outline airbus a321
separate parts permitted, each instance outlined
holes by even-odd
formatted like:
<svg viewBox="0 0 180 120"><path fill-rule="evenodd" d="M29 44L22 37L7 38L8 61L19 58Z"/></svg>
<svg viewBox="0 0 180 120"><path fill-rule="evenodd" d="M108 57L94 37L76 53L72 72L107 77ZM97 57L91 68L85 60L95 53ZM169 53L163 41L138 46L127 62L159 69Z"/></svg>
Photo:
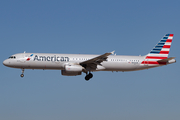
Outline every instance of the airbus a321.
<svg viewBox="0 0 180 120"><path fill-rule="evenodd" d="M99 55L77 54L60 54L38 53L23 53L15 54L11 56L7 59L3 61L3 64L8 67L22 69L22 74L19 76L24 77L24 70L27 69L44 69L57 70L61 70L61 74L67 76L75 76L80 75L84 72L86 74L85 79L87 81L93 77L93 76L92 72L97 71L131 71L142 70L161 66L169 64L174 63L176 62L175 57L168 57L173 37L173 34L166 34L151 51L147 55L143 56L130 56L112 55L115 51Z"/></svg>

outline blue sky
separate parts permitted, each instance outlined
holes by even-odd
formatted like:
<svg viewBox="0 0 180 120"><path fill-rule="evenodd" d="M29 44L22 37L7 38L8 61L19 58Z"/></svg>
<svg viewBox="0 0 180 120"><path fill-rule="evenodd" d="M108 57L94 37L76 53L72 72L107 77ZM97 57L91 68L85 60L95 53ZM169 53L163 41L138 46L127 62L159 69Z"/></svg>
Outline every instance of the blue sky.
<svg viewBox="0 0 180 120"><path fill-rule="evenodd" d="M54 0L50 1L46 0L33 0L27 1L19 0L15 1L11 0L0 1L0 41L1 39L0 50L1 54L0 61L2 62L12 54L24 52L55 53L101 54L115 50L117 55L146 55L166 33L173 33L174 37L170 53L170 57L176 57L177 63L157 68L141 71L119 73L105 72L95 72L93 79L87 82L84 79L85 74L80 76L72 77L62 76L59 70L25 70L25 77L20 79L21 70L17 69L8 68L0 64L0 73L1 77L0 82L0 119L5 120L47 120L51 119L56 120L90 120L94 119L103 120L117 120L121 119L126 120L179 120L180 116L179 111L180 111L179 62L179 34L180 23L179 6L180 2L177 0L167 1L169 0L152 0L148 1L140 0L131 0L127 1L113 0L60 0Z"/></svg>

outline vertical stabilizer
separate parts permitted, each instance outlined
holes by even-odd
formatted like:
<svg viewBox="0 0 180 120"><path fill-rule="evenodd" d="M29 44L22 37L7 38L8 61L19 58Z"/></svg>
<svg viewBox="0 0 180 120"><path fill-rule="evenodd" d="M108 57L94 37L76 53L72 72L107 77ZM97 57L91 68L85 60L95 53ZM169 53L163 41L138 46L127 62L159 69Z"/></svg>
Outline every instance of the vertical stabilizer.
<svg viewBox="0 0 180 120"><path fill-rule="evenodd" d="M145 60L141 63L144 64L161 64L156 61L159 61L157 60L167 59L169 54L170 49L173 37L173 34L166 34L158 43L150 52L150 53L145 56ZM164 63L160 63L162 64Z"/></svg>

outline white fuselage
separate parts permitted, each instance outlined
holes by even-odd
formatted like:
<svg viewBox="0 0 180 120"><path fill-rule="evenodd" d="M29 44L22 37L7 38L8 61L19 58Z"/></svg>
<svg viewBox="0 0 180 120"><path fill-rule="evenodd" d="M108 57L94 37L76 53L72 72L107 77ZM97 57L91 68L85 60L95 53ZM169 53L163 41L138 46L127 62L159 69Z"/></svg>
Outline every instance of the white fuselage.
<svg viewBox="0 0 180 120"><path fill-rule="evenodd" d="M86 61L93 58L97 57L99 55L95 55L77 54L58 54L38 53L19 53L19 54L12 55L16 57L16 58L7 59L2 63L5 65L9 67L24 69L47 69L64 70L64 66L67 64L77 65L81 62ZM145 58L145 56L125 56L115 55L112 55L108 56L107 60L102 62L100 65L96 65L98 66L90 71L132 71L145 69L160 66L158 65L154 65L142 64L142 60L143 62ZM33 54L33 56L29 56L32 54Z"/></svg>

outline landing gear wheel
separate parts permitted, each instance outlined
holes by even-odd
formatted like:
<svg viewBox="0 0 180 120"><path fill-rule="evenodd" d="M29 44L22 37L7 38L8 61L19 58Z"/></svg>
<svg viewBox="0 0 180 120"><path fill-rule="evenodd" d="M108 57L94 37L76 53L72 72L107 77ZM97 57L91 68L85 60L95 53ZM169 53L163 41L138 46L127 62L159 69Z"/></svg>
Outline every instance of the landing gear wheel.
<svg viewBox="0 0 180 120"><path fill-rule="evenodd" d="M22 77L24 77L24 74L19 75Z"/></svg>
<svg viewBox="0 0 180 120"><path fill-rule="evenodd" d="M22 70L22 74L19 76L23 78L24 76L24 67Z"/></svg>
<svg viewBox="0 0 180 120"><path fill-rule="evenodd" d="M93 77L93 74L91 73L90 72L88 76L91 78Z"/></svg>
<svg viewBox="0 0 180 120"><path fill-rule="evenodd" d="M86 82L87 81L91 78L87 75L85 77Z"/></svg>
<svg viewBox="0 0 180 120"><path fill-rule="evenodd" d="M93 75L94 74L90 73L85 76L85 80L87 81L93 77Z"/></svg>

